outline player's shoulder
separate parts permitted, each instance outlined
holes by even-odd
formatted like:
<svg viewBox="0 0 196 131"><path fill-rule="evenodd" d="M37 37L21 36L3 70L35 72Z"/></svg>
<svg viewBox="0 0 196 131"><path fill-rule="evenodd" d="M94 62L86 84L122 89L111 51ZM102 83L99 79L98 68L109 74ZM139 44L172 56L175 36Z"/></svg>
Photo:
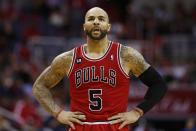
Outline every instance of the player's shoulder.
<svg viewBox="0 0 196 131"><path fill-rule="evenodd" d="M67 60L73 57L74 53L74 49L67 51L60 54L55 57L54 60L58 61L61 60L59 61L63 60Z"/></svg>
<svg viewBox="0 0 196 131"><path fill-rule="evenodd" d="M60 54L55 57L52 62L51 66L56 67L54 68L58 68L65 67L65 68L71 64L74 54L74 49L67 51Z"/></svg>
<svg viewBox="0 0 196 131"><path fill-rule="evenodd" d="M145 60L142 54L140 53L135 49L129 46L123 46L125 45L121 46L120 56L121 60L121 64L125 66L125 68L128 68L131 73L138 77L141 73L142 73L150 66Z"/></svg>
<svg viewBox="0 0 196 131"><path fill-rule="evenodd" d="M121 44L120 45L120 56L123 57L135 57L141 55L137 50L130 46L125 45Z"/></svg>

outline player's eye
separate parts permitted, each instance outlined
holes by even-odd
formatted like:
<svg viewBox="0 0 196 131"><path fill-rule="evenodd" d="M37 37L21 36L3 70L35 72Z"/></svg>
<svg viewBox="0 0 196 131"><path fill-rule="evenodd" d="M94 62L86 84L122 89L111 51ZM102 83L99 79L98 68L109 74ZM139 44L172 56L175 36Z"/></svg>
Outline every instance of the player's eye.
<svg viewBox="0 0 196 131"><path fill-rule="evenodd" d="M95 19L93 18L88 18L88 21L93 21Z"/></svg>
<svg viewBox="0 0 196 131"><path fill-rule="evenodd" d="M103 18L99 18L100 21L105 21L105 19Z"/></svg>

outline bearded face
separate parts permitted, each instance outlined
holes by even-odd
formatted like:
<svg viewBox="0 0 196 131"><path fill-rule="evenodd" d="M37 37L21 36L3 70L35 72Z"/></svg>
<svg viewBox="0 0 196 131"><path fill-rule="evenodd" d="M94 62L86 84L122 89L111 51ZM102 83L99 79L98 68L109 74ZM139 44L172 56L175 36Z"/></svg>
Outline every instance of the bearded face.
<svg viewBox="0 0 196 131"><path fill-rule="evenodd" d="M110 29L109 19L107 13L103 10L99 8L94 8L92 9L91 9L86 13L84 26L84 30L88 38L92 39L93 40L100 40L104 38L104 36L105 38Z"/></svg>
<svg viewBox="0 0 196 131"><path fill-rule="evenodd" d="M95 27L89 30L85 30L86 35L90 38L94 40L101 40L102 39L107 35L108 31L105 29L101 29L97 27Z"/></svg>

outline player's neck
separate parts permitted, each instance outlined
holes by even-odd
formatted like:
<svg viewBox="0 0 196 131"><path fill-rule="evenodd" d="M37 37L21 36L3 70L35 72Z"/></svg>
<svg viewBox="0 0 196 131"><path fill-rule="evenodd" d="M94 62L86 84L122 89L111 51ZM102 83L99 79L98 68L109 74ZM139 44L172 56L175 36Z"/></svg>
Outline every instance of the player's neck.
<svg viewBox="0 0 196 131"><path fill-rule="evenodd" d="M87 39L87 47L86 51L89 53L105 53L105 52L109 45L109 41L107 37L106 37L101 40L97 40Z"/></svg>

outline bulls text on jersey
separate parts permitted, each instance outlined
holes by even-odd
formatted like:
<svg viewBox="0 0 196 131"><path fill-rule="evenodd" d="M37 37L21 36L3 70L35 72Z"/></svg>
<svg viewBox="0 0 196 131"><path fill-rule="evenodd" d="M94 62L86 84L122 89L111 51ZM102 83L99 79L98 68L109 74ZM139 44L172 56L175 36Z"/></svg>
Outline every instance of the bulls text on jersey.
<svg viewBox="0 0 196 131"><path fill-rule="evenodd" d="M83 83L96 82L102 82L108 84L113 87L117 86L116 85L116 71L114 69L110 69L107 71L108 73L107 75L104 67L104 66L97 67L95 66L89 66L91 67L86 67L79 69L75 71L75 80L76 88L80 87ZM100 70L98 71L101 72L96 75L97 70Z"/></svg>

